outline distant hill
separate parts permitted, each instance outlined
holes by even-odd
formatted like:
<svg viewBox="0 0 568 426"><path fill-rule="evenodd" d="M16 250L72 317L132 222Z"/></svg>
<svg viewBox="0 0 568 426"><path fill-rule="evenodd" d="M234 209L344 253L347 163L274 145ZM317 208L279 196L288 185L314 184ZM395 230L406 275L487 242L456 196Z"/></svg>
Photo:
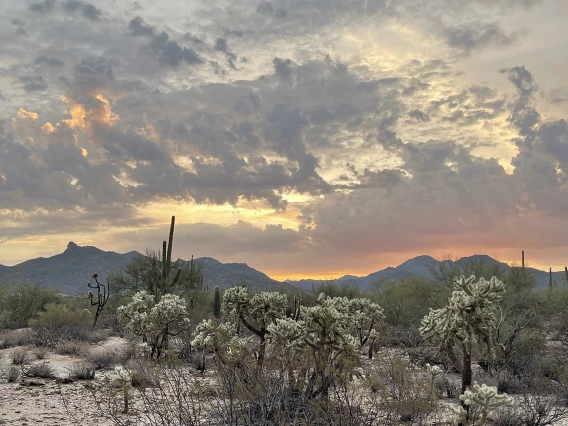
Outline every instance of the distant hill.
<svg viewBox="0 0 568 426"><path fill-rule="evenodd" d="M123 254L116 253L112 251L104 251L92 246L79 246L71 241L63 253L47 258L42 257L26 261L11 267L0 265L0 283L8 283L37 282L49 287L55 288L68 295L75 295L87 292L87 282L92 281L92 274L97 273L101 282L105 282L108 274L125 266L138 256L142 256L139 252L133 251ZM213 289L216 284L222 289L243 283L252 289L261 290L273 290L285 288L293 288L290 284L282 283L275 280L243 263L230 263L224 264L212 258L205 257L194 260L203 266L204 286Z"/></svg>
<svg viewBox="0 0 568 426"><path fill-rule="evenodd" d="M355 277L352 275L346 275L332 281L336 284L341 285L347 285L358 289L361 291L367 291L373 283L381 281L392 281L397 282L406 277L416 276L428 279L432 278L429 267L440 267L440 262L432 257L427 255L423 255L408 260L396 267L389 267L362 277ZM472 255L474 256L464 257L456 261L446 260L442 261L448 266L473 262L483 262L488 265L499 262L506 272L511 268L508 264L498 261L486 255ZM538 270L534 268L526 267L527 271L532 273L536 279L536 284L535 289L540 289L547 288L549 284L549 272ZM322 280L303 279L301 280L286 280L286 282L302 289L309 290L328 281ZM552 274L553 281L558 285L566 285L566 276L564 271L559 271Z"/></svg>
<svg viewBox="0 0 568 426"><path fill-rule="evenodd" d="M103 283L109 273L125 266L141 253L134 251L123 254L108 251L104 251L92 246L79 246L71 241L63 253L47 258L38 258L26 261L11 267L0 265L0 283L39 282L46 286L55 288L68 295L86 294L87 285L93 273L97 273ZM309 290L327 281L308 279L280 282L253 268L244 263L222 263L210 257L196 258L195 261L202 264L205 288L213 289L217 285L222 289L245 283L250 289L271 291L280 290L293 291L298 288ZM430 266L439 267L440 262L428 255L423 255L408 260L399 265L374 272L366 276L360 277L349 275L333 280L335 284L350 286L366 292L373 283L381 281L399 281L405 277L416 276L431 279ZM510 266L485 255L475 255L462 258L456 261L444 260L448 265L470 262L499 263L507 271ZM532 268L526 270L533 273L537 281L536 289L548 288L549 273ZM559 285L566 285L565 271L553 272L553 280Z"/></svg>

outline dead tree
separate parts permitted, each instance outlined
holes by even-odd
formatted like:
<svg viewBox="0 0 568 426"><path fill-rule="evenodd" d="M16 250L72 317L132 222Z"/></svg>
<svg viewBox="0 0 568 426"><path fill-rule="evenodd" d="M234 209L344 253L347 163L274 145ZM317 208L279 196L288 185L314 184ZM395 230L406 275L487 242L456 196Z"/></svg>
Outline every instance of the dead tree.
<svg viewBox="0 0 568 426"><path fill-rule="evenodd" d="M95 328L98 318L104 306L108 300L110 295L110 285L108 281L106 285L99 283L97 278L98 274L95 273L91 276L95 279L96 285L91 285L90 281L87 287L98 290L96 299L92 291L89 291L88 296L90 300L91 306L97 306L97 308L93 324L93 328Z"/></svg>

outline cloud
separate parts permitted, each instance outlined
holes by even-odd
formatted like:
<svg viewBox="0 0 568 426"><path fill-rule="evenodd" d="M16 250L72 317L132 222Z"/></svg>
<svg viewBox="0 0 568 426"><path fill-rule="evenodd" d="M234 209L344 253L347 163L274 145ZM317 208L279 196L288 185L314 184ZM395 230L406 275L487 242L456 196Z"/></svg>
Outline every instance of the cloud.
<svg viewBox="0 0 568 426"><path fill-rule="evenodd" d="M490 47L503 47L508 46L517 41L519 34L508 35L501 29L497 23L470 22L456 26L448 26L443 31L446 42L449 46L460 50L466 55L468 55L475 51Z"/></svg>
<svg viewBox="0 0 568 426"><path fill-rule="evenodd" d="M422 122L426 122L430 121L430 117L428 115L417 109L410 111L409 114L410 117Z"/></svg>
<svg viewBox="0 0 568 426"><path fill-rule="evenodd" d="M29 8L32 11L40 13L45 13L50 12L54 9L56 4L56 0L44 0L43 2L39 2L31 4Z"/></svg>
<svg viewBox="0 0 568 426"><path fill-rule="evenodd" d="M38 75L36 76L24 76L20 77L20 81L23 83L23 87L26 92L44 91L48 88L47 83L43 75Z"/></svg>
<svg viewBox="0 0 568 426"><path fill-rule="evenodd" d="M79 0L68 0L61 4L63 9L64 10L71 13L79 11L81 12L83 16L91 20L96 21L100 20L102 15L102 11L94 6L93 4L89 3Z"/></svg>
<svg viewBox="0 0 568 426"><path fill-rule="evenodd" d="M468 244L491 247L525 241L540 245L529 232L548 234L544 224L558 224L566 209L566 124L560 76L534 65L535 61L546 63L546 52L527 57L526 67L510 67L541 42L548 5L533 1L477 0L467 3L442 0L385 2L381 0L256 1L194 2L181 10L167 0L162 10L133 8L132 4L62 0L10 5L2 33L0 88L5 101L0 107L3 124L0 158L2 207L15 223L18 209L27 211L21 232L56 232L72 221L84 232L92 232L98 222L111 229L113 221L153 224L146 206L169 202L191 209L227 209L244 223L226 226L207 224L191 229L212 254L221 238L231 242L223 253L230 257L252 254L266 262L271 251L270 236L284 247L280 261L326 265L356 251L355 263L368 265L371 254L452 246L454 235L463 235ZM518 43L528 21L535 38L529 43ZM534 77L559 89L552 94L537 87ZM481 74L482 69L505 67L502 75ZM491 49L511 49L497 59ZM283 229L266 229L265 223L283 224ZM27 38L14 34L25 27ZM213 212L206 220L221 221ZM550 51L562 41L551 42ZM216 237L206 241L207 231ZM550 236L557 245L561 237Z"/></svg>
<svg viewBox="0 0 568 426"><path fill-rule="evenodd" d="M131 34L136 37L143 36L149 36L151 40L149 44L144 49L144 51L158 61L160 64L169 66L176 67L183 63L190 65L196 65L204 62L193 48L180 46L178 42L171 40L169 34L164 31L159 33L155 32L154 28L145 22L141 17L137 16L129 22L129 27Z"/></svg>
<svg viewBox="0 0 568 426"><path fill-rule="evenodd" d="M61 67L65 65L65 63L61 60L57 58L52 57L48 57L44 55L40 55L34 60L34 64L37 65L45 65L55 67Z"/></svg>
<svg viewBox="0 0 568 426"><path fill-rule="evenodd" d="M29 112L23 109L24 108L19 108L17 115L18 115L18 118L26 119L26 118L35 120L38 118L38 114L34 112Z"/></svg>

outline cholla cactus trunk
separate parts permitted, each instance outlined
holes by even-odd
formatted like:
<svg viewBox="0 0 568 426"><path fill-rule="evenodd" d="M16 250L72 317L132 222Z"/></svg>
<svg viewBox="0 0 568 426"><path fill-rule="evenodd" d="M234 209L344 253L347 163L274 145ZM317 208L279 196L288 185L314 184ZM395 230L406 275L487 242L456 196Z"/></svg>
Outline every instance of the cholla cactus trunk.
<svg viewBox="0 0 568 426"><path fill-rule="evenodd" d="M471 355L471 351L467 347L465 343L463 343L463 357L462 370L461 374L462 378L461 394L464 394L466 390L470 388L472 384L472 374ZM469 419L470 406L465 404L464 400L460 400L460 403L466 412L466 419Z"/></svg>

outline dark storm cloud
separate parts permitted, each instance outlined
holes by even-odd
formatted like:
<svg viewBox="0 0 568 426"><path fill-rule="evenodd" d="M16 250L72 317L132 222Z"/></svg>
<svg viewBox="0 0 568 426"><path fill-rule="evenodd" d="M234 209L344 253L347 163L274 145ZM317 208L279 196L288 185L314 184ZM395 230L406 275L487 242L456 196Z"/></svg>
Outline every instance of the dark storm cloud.
<svg viewBox="0 0 568 426"><path fill-rule="evenodd" d="M100 20L102 16L102 11L94 6L93 4L89 3L79 0L68 0L61 4L64 11L72 13L80 11L83 16L94 21Z"/></svg>
<svg viewBox="0 0 568 426"><path fill-rule="evenodd" d="M509 80L513 83L517 90L519 96L515 103L514 108L509 119L519 130L523 136L531 133L534 127L540 120L540 115L536 109L532 106L533 100L533 95L537 92L538 88L530 72L523 66L518 66L510 69L503 69L499 71L502 73L507 73Z"/></svg>
<svg viewBox="0 0 568 426"><path fill-rule="evenodd" d="M137 16L130 21L129 28L132 35L136 37L142 36L146 36L150 37L150 43L145 47L144 51L158 61L160 64L169 66L176 67L183 63L190 65L196 65L205 62L193 48L180 46L178 42L174 40L170 40L169 34L164 31L157 33L154 28L145 22L141 17Z"/></svg>
<svg viewBox="0 0 568 426"><path fill-rule="evenodd" d="M237 58L235 54L232 52L230 50L227 43L227 39L223 38L218 38L215 43L214 48L214 50L224 53L227 59L227 61L229 65L232 69L236 69L236 67L235 62Z"/></svg>
<svg viewBox="0 0 568 426"><path fill-rule="evenodd" d="M133 36L154 36L155 34L154 28L144 21L140 16L136 16L136 17L132 19L129 23L129 27L130 31Z"/></svg>
<svg viewBox="0 0 568 426"><path fill-rule="evenodd" d="M48 88L47 83L45 79L41 74L36 76L24 76L20 77L20 81L23 83L23 87L26 92L44 91Z"/></svg>
<svg viewBox="0 0 568 426"><path fill-rule="evenodd" d="M409 116L416 119L417 120L422 122L426 122L430 121L430 117L428 115L417 109L416 109L409 112Z"/></svg>
<svg viewBox="0 0 568 426"><path fill-rule="evenodd" d="M457 26L449 26L444 29L443 33L449 46L460 50L467 55L474 51L480 50L489 47L502 47L507 46L513 43L517 40L518 36L514 34L510 35L506 34L496 23L471 22Z"/></svg>
<svg viewBox="0 0 568 426"><path fill-rule="evenodd" d="M43 2L39 2L31 4L29 8L32 11L40 13L44 13L52 11L55 8L56 2L57 4L56 0L44 0Z"/></svg>

